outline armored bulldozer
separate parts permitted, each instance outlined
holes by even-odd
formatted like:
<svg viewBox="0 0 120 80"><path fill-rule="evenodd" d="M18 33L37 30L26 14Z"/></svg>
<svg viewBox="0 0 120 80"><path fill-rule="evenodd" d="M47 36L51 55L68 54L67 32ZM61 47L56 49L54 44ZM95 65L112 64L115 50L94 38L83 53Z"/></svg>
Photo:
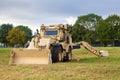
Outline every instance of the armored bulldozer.
<svg viewBox="0 0 120 80"><path fill-rule="evenodd" d="M60 24L61 25L55 25L47 26L41 25L40 31L38 32L37 30L37 33L35 37L33 38L32 39L30 43L29 44L28 48L18 49L12 49L11 53L10 64L46 64L53 63L61 61L70 61L72 58L72 39L70 34L71 26L67 25L69 24L64 25Z"/></svg>
<svg viewBox="0 0 120 80"><path fill-rule="evenodd" d="M93 48L91 45L84 41L79 42L75 44L72 43L72 40L70 32L72 27L73 26L71 26L67 24L64 25L62 24L58 25L54 25L48 26L41 25L40 31L37 30L37 34L36 35L30 42L28 47L27 48L19 49L17 48L16 50L15 48L11 50L11 55L9 64L49 64L57 62L63 62L70 61L72 58L72 50L75 49L79 49L81 45L82 46L89 51L95 55L100 56L108 56L108 52L106 51L99 51Z"/></svg>

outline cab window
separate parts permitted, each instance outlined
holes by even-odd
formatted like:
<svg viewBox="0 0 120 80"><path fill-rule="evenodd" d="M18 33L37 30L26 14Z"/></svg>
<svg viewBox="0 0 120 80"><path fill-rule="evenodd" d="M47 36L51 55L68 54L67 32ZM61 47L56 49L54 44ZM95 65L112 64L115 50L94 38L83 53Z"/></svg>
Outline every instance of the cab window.
<svg viewBox="0 0 120 80"><path fill-rule="evenodd" d="M44 36L45 35L57 35L58 33L58 31L56 30L45 30Z"/></svg>

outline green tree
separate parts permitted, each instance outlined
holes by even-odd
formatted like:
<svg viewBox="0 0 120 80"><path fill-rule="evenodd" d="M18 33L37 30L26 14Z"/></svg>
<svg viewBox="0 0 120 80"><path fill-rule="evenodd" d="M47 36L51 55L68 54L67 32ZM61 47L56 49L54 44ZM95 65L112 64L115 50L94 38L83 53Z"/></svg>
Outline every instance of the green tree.
<svg viewBox="0 0 120 80"><path fill-rule="evenodd" d="M102 20L102 17L94 14L87 14L89 15L79 16L75 24L78 24L84 26L86 29L91 30L95 30L97 23Z"/></svg>
<svg viewBox="0 0 120 80"><path fill-rule="evenodd" d="M85 36L84 37L86 30L84 26L80 26L79 24L75 24L74 27L73 27L71 32L72 36L73 42L78 42L84 40Z"/></svg>
<svg viewBox="0 0 120 80"><path fill-rule="evenodd" d="M31 40L32 36L32 30L26 26L20 25L16 26L15 28L20 30L24 32L25 34L25 42L28 42L26 41Z"/></svg>
<svg viewBox="0 0 120 80"><path fill-rule="evenodd" d="M24 45L25 41L25 33L22 31L18 29L14 28L13 29L9 31L7 38L7 39L10 43L10 44L14 45L17 44L21 45L22 43L22 47Z"/></svg>
<svg viewBox="0 0 120 80"><path fill-rule="evenodd" d="M96 40L96 35L97 37L95 30L98 23L98 22L102 20L102 17L94 14L87 14L89 15L79 16L74 25L74 27L72 31L73 39L73 41L78 41L82 40L87 41L90 43L91 43Z"/></svg>
<svg viewBox="0 0 120 80"><path fill-rule="evenodd" d="M115 38L116 39L120 39L120 17L117 15L110 15L112 16L107 16L109 17L99 23L97 27L96 31L98 34L98 39L100 39L100 41L104 44L102 45L107 46L108 43L114 43Z"/></svg>
<svg viewBox="0 0 120 80"><path fill-rule="evenodd" d="M110 37L109 32L110 34L110 28L108 27L110 27L108 23L107 25L107 22L103 20L104 21L100 21L97 26L96 31L98 36L97 37L99 41L102 41L100 42L104 45L102 46L107 46L107 45L110 41Z"/></svg>
<svg viewBox="0 0 120 80"><path fill-rule="evenodd" d="M11 24L2 24L0 27L0 43L3 43L5 47L8 45L8 40L7 42L6 36L8 36L8 32L13 28L13 25Z"/></svg>
<svg viewBox="0 0 120 80"><path fill-rule="evenodd" d="M110 32L111 30L110 36L111 34L111 40L120 39L120 35L119 37L120 33L120 16L116 15L110 15L110 17L109 15L107 19L104 20L110 25Z"/></svg>

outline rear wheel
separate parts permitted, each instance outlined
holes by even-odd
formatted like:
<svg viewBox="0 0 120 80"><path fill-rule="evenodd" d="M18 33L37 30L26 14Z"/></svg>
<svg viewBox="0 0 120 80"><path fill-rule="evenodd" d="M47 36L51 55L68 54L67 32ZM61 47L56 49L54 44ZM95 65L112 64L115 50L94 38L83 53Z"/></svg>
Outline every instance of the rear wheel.
<svg viewBox="0 0 120 80"><path fill-rule="evenodd" d="M69 61L73 60L72 59L72 50L71 52L70 48L68 52L66 52L66 56L64 58L64 62Z"/></svg>

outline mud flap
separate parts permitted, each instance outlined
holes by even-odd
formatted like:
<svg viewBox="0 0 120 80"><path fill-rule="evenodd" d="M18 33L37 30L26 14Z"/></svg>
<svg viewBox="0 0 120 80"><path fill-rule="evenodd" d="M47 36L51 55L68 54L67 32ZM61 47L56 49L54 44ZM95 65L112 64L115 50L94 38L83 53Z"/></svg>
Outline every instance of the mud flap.
<svg viewBox="0 0 120 80"><path fill-rule="evenodd" d="M48 49L44 49L38 50L40 49L13 49L11 52L11 54L9 64L51 64L52 63L50 50Z"/></svg>

